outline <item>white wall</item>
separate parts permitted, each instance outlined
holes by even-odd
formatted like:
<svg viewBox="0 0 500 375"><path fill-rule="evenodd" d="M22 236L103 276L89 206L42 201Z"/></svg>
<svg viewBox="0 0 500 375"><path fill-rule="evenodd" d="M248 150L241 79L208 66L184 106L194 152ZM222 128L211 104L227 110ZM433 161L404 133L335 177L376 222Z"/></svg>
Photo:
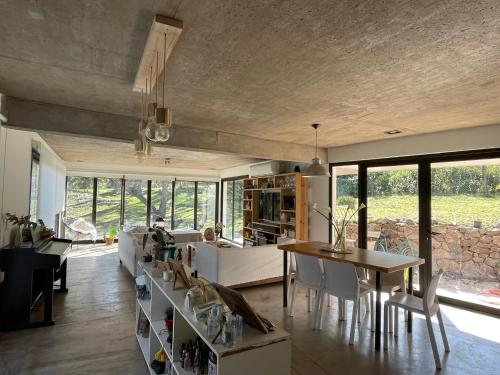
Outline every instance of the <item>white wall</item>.
<svg viewBox="0 0 500 375"><path fill-rule="evenodd" d="M500 147L500 125L485 126L416 135L408 136L397 136L393 138L344 146L328 148L328 159L330 163L364 160L392 157L406 156L461 151L481 149L496 148Z"/></svg>
<svg viewBox="0 0 500 375"><path fill-rule="evenodd" d="M25 215L29 213L29 205L32 147L34 143L39 145L40 157L40 184L38 214L38 218L43 219L48 226L54 227L55 215L64 209L65 183L66 170L63 162L58 156L41 138L37 133L8 129L1 126L0 133L0 156L1 160L0 175L0 213L2 218L0 230L0 243L5 244L8 240L6 233L6 225L3 219L7 212Z"/></svg>
<svg viewBox="0 0 500 375"><path fill-rule="evenodd" d="M313 210L313 204L316 203L319 210L326 211L329 205L329 195L328 191L329 187L329 177L317 177L315 178L309 178L308 181L309 186L308 191L308 209L309 213L308 222L309 229L308 233L310 241L318 241L329 242L329 230L327 221Z"/></svg>

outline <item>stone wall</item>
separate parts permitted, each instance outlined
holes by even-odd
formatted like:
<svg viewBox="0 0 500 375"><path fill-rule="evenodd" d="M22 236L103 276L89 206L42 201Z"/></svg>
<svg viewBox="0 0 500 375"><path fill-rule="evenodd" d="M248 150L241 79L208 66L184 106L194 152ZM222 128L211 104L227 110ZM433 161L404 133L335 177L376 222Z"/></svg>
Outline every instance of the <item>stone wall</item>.
<svg viewBox="0 0 500 375"><path fill-rule="evenodd" d="M500 281L500 228L477 228L441 223L433 221L433 231L439 234L434 234L432 243L433 251L433 269L442 268L448 275L463 278L488 281ZM368 223L369 236L368 240L370 249L370 242L377 239L371 236L377 236L380 231L388 237L389 247L393 247L408 239L414 255L418 255L418 224L410 220L399 222L388 219L381 219ZM347 236L351 239L357 239L357 223L348 227Z"/></svg>

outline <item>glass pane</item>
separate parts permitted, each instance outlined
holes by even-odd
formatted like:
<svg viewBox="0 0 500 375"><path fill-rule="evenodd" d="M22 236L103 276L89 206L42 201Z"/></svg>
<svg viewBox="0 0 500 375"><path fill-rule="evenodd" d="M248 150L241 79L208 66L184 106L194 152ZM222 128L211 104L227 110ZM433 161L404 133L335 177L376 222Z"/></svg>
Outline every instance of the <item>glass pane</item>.
<svg viewBox="0 0 500 375"><path fill-rule="evenodd" d="M38 159L32 157L31 172L31 177L30 200L30 220L35 222L38 218L38 208L39 186L39 181L40 163Z"/></svg>
<svg viewBox="0 0 500 375"><path fill-rule="evenodd" d="M418 165L405 165L403 166L375 167L368 169L368 192L367 211L368 219L368 236L367 241L368 249L382 251L387 251L407 255L418 256L419 252L418 195ZM415 268L413 283L414 288L418 291L418 270Z"/></svg>
<svg viewBox="0 0 500 375"><path fill-rule="evenodd" d="M122 179L98 178L97 187L96 221L97 238L104 238L104 235L109 232L110 227L114 227L117 233L120 225L121 195L121 189Z"/></svg>
<svg viewBox="0 0 500 375"><path fill-rule="evenodd" d="M198 185L197 210L197 217L198 229L203 230L210 227L215 228L216 197L216 183L203 182L199 182Z"/></svg>
<svg viewBox="0 0 500 375"><path fill-rule="evenodd" d="M234 181L224 181L223 184L223 223L224 227L223 230L223 237L228 239L233 240L233 209L234 187Z"/></svg>
<svg viewBox="0 0 500 375"><path fill-rule="evenodd" d="M174 229L194 229L194 205L195 183L188 181L176 181L175 184L174 211Z"/></svg>
<svg viewBox="0 0 500 375"><path fill-rule="evenodd" d="M141 180L125 180L125 196L124 219L124 225L127 226L139 225L144 226L146 225L147 208L147 181Z"/></svg>
<svg viewBox="0 0 500 375"><path fill-rule="evenodd" d="M164 218L165 228L171 228L172 190L172 181L161 181L163 180L155 181L153 179L151 189L151 225L153 225L158 218Z"/></svg>
<svg viewBox="0 0 500 375"><path fill-rule="evenodd" d="M431 165L433 234L432 239L433 275L441 269L445 272L438 288L438 294L449 297L500 309L500 281L499 277L500 241L500 233L498 227L500 220L500 159L438 163Z"/></svg>
<svg viewBox="0 0 500 375"><path fill-rule="evenodd" d="M234 231L234 236L233 240L236 242L243 243L243 191L244 187L243 184L243 180L236 180L234 187L234 211L233 222L234 228L233 233Z"/></svg>
<svg viewBox="0 0 500 375"><path fill-rule="evenodd" d="M70 221L75 220L80 218L91 224L92 222L93 196L93 178L85 177L68 177L67 181L66 202L66 217ZM68 228L65 228L65 238L72 238L71 230L70 232Z"/></svg>
<svg viewBox="0 0 500 375"><path fill-rule="evenodd" d="M348 206L355 209L359 206L358 201L358 165L353 165L351 166L344 166L334 167L332 171L332 202L334 202L332 209L333 214L335 215L337 206ZM355 246L357 246L358 233L357 214L352 220L347 229L346 239L348 244Z"/></svg>

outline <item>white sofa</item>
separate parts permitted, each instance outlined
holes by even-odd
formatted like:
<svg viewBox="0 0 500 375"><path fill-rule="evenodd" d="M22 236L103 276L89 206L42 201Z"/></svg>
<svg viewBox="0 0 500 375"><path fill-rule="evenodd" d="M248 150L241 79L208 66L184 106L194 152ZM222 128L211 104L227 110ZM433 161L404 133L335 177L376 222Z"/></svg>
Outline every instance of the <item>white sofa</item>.
<svg viewBox="0 0 500 375"><path fill-rule="evenodd" d="M268 245L242 248L234 246L227 248L219 248L212 244L201 242L187 244L195 249L195 254L192 266L202 276L212 282L216 282L225 286L240 287L280 281L283 274L283 252L277 249L277 245Z"/></svg>
<svg viewBox="0 0 500 375"><path fill-rule="evenodd" d="M146 227L135 227L128 230L120 231L118 237L118 252L120 261L128 270L132 276L136 277L136 271L137 261L142 259L145 254L143 251L143 235L147 232L148 228ZM175 237L177 248L185 249L186 243L194 241L202 241L202 235L199 231L193 230L174 230L168 232ZM151 249L153 243L149 242L146 246L146 250Z"/></svg>

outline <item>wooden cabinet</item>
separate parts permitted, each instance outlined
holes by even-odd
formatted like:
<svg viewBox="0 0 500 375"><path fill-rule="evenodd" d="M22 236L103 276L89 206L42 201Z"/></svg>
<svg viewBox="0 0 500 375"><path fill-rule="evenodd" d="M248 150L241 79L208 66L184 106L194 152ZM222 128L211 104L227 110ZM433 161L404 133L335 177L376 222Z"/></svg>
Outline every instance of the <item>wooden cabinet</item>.
<svg viewBox="0 0 500 375"><path fill-rule="evenodd" d="M251 246L277 243L277 238L284 236L300 240L308 240L308 234L307 179L303 178L302 173L289 173L267 176L256 176L244 179L243 208L243 227L244 246Z"/></svg>

